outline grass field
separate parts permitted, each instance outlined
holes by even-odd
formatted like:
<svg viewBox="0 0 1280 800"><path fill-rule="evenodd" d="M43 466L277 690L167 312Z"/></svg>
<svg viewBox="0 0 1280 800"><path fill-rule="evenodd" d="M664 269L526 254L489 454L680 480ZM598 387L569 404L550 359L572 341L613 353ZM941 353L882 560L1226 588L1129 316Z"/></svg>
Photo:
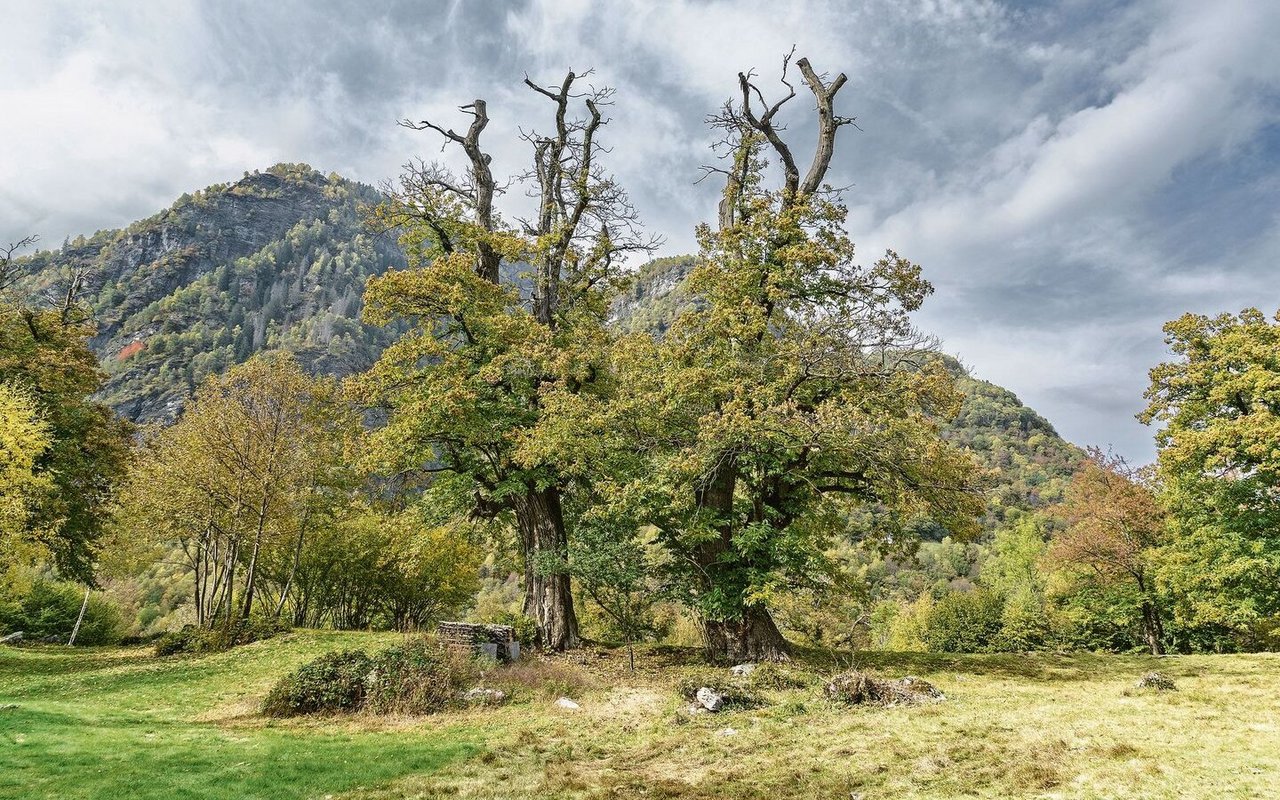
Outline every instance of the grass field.
<svg viewBox="0 0 1280 800"><path fill-rule="evenodd" d="M275 678L322 651L350 647L375 649L396 639L380 634L303 632L206 657L156 659L145 649L0 648L0 797L9 798L629 798L1057 798L1261 798L1280 793L1280 657L1269 655L1151 658L1107 656L952 656L866 653L852 661L885 675L915 674L934 682L949 698L938 705L882 709L830 707L815 686L769 692L767 707L689 717L672 687L684 652L642 650L638 675L628 674L622 652L595 649L546 671L558 685L518 691L508 706L420 718L334 717L280 722L257 715L257 705ZM1173 677L1180 689L1164 693L1131 688L1137 676L1154 667ZM560 686L576 686L581 708L573 712L553 705ZM818 674L834 668L815 656L805 666Z"/></svg>

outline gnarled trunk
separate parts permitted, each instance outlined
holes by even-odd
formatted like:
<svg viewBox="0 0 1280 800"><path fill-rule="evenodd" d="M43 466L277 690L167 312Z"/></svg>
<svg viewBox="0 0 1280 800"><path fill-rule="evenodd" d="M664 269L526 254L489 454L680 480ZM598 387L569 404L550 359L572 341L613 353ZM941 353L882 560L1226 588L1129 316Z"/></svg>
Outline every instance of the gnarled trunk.
<svg viewBox="0 0 1280 800"><path fill-rule="evenodd" d="M765 607L757 605L745 608L740 618L729 620L703 620L703 633L708 659L718 663L732 663L770 661L789 661L789 646Z"/></svg>
<svg viewBox="0 0 1280 800"><path fill-rule="evenodd" d="M788 645L765 606L756 604L744 607L739 616L728 619L704 619L702 623L704 642L708 659L718 663L737 663L745 661L789 661ZM733 518L733 502L737 481L737 466L734 458L726 457L711 474L702 488L697 491L697 502L701 508L713 510L720 520L719 536L696 546L695 559L704 575L708 576L708 590L713 589L717 582L712 578L726 553L732 549L735 526Z"/></svg>
<svg viewBox="0 0 1280 800"><path fill-rule="evenodd" d="M561 506L559 491L552 486L541 490L530 488L525 495L516 499L514 503L525 563L525 614L535 620L539 646L548 650L561 651L578 647L580 643L578 623L574 609L569 575L561 569L547 570L544 562L563 560L567 553L567 539Z"/></svg>

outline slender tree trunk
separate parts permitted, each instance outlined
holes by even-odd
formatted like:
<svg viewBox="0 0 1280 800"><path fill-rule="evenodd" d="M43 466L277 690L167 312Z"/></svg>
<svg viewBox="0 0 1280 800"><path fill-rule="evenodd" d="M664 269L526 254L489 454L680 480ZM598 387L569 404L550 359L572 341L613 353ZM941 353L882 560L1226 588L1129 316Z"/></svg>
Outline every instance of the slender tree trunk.
<svg viewBox="0 0 1280 800"><path fill-rule="evenodd" d="M241 619L249 619L254 599L258 561L265 530L265 524L267 513L268 500L264 497L259 509L257 524L252 552L247 570L245 595L242 608Z"/></svg>
<svg viewBox="0 0 1280 800"><path fill-rule="evenodd" d="M526 568L526 590L525 613L535 620L540 646L548 650L560 651L580 647L580 635L571 592L569 574L559 569L549 572L540 569L542 560L563 559L567 552L567 539L558 488L550 487L540 490L531 488L514 503Z"/></svg>
<svg viewBox="0 0 1280 800"><path fill-rule="evenodd" d="M87 587L78 616L68 641L68 646L73 646L77 637L86 612L91 590Z"/></svg>

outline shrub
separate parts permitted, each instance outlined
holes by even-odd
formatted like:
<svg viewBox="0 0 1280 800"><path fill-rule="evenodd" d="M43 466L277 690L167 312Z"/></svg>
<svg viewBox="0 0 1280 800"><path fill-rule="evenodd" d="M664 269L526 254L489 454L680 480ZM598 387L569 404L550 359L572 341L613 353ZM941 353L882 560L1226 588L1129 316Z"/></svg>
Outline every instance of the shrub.
<svg viewBox="0 0 1280 800"><path fill-rule="evenodd" d="M238 620L230 624L220 624L212 628L202 629L192 625L186 625L181 630L164 634L156 640L154 653L159 657L183 653L199 654L224 651L233 647L267 639L290 630L290 626L282 621L266 618L253 618L249 620Z"/></svg>
<svg viewBox="0 0 1280 800"><path fill-rule="evenodd" d="M834 703L846 705L868 704L886 706L903 704L907 705L944 700L945 696L930 683L921 679L909 676L896 680L881 679L862 672L854 671L834 676L824 687L824 693L828 700Z"/></svg>
<svg viewBox="0 0 1280 800"><path fill-rule="evenodd" d="M38 640L55 636L65 643L74 627L84 599L84 587L36 576L25 589L0 600L0 631L23 631L27 640ZM76 640L77 645L105 645L119 642L124 630L122 617L117 607L99 595L91 595Z"/></svg>
<svg viewBox="0 0 1280 800"><path fill-rule="evenodd" d="M377 713L429 714L458 705L461 692L474 683L479 673L475 660L463 654L446 649L433 639L424 637L385 650L373 658L367 688L367 706Z"/></svg>
<svg viewBox="0 0 1280 800"><path fill-rule="evenodd" d="M969 653L990 652L996 645L1003 626L1004 603L1002 597L987 590L979 589L974 591L949 593L937 602L929 613L924 625L923 640L929 651L936 652Z"/></svg>
<svg viewBox="0 0 1280 800"><path fill-rule="evenodd" d="M364 702L367 690L366 680L373 666L373 659L362 650L349 650L329 653L303 665L274 685L263 702L262 711L269 716L280 717L318 713L333 713L357 710Z"/></svg>
<svg viewBox="0 0 1280 800"><path fill-rule="evenodd" d="M747 685L753 689L767 689L774 690L806 688L818 682L818 676L813 674L772 662L764 662L757 665L755 669L747 676Z"/></svg>

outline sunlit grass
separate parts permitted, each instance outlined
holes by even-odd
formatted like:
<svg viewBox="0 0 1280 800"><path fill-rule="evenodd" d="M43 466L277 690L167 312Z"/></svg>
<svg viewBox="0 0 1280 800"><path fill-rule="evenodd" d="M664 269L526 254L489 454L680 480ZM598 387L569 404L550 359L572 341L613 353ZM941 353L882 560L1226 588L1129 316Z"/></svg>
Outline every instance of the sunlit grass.
<svg viewBox="0 0 1280 800"><path fill-rule="evenodd" d="M551 670L524 670L509 706L419 718L340 717L269 722L256 714L256 705L276 677L322 651L355 646L376 649L395 637L308 632L210 657L158 661L143 651L0 650L0 704L17 706L0 712L0 797L107 797L566 798L645 797L694 798L1065 798L1268 797L1280 783L1280 657L1268 655L1153 658L1103 655L965 656L914 654L807 655L801 667L824 673L851 665L893 676L913 673L935 683L949 698L938 705L881 709L831 707L816 687L763 691L771 703L762 708L690 717L673 689L689 652L645 649L633 677L621 652L591 651ZM536 682L541 673L582 687L579 711L560 710ZM1180 688L1165 693L1132 688L1137 676L1153 668L1172 676ZM581 682L568 680L573 669L588 673Z"/></svg>

